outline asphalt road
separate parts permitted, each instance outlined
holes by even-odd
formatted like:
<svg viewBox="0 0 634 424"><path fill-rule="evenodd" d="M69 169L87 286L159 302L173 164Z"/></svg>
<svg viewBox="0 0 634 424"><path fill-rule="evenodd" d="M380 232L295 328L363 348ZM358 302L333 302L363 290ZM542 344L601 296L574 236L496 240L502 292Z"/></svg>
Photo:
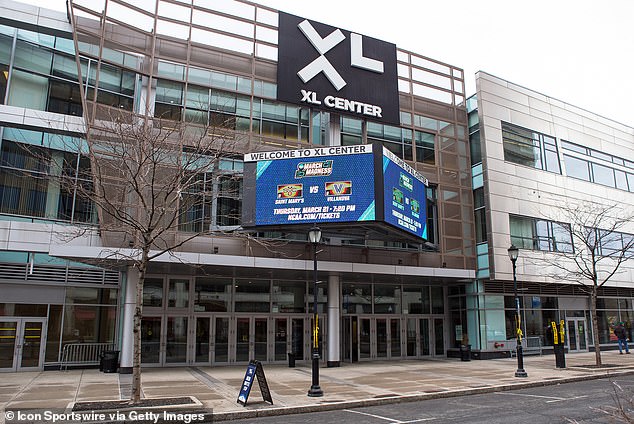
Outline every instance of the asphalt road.
<svg viewBox="0 0 634 424"><path fill-rule="evenodd" d="M269 417L247 420L230 421L232 424L249 423L267 424L280 423L289 424L362 423L366 424L447 423L485 423L489 424L504 423L605 423L634 422L634 376L623 376L616 379L602 379L544 387L484 394L362 408L347 409L327 412ZM618 420L599 409L617 408L617 402L621 402L625 410L629 410L630 421Z"/></svg>

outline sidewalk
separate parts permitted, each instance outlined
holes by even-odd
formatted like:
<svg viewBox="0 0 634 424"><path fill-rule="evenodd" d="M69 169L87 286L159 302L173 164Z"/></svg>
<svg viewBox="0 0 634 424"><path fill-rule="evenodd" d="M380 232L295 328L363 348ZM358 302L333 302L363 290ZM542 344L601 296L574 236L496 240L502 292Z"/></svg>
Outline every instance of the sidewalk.
<svg viewBox="0 0 634 424"><path fill-rule="evenodd" d="M524 363L528 378L513 377L517 366L517 358L462 362L458 359L386 361L345 364L338 368L320 368L320 383L325 397L312 399L306 395L311 383L310 363L300 364L295 368L279 365L263 365L273 400L273 405L263 402L258 385L254 384L246 408L236 402L247 366L211 367L150 368L143 369L143 393L145 398L193 396L200 401L205 409L213 410L214 420L221 420L345 408L494 391L508 390L514 388L555 384L562 382L634 373L634 355L619 355L618 351L602 352L602 362L612 366L598 370L588 367L595 363L594 353L567 354L565 369L556 369L554 356L527 356ZM107 374L92 369L83 370L7 373L0 378L0 408L64 408L76 401L116 400L128 397L131 375ZM0 414L0 422L4 421L4 414Z"/></svg>

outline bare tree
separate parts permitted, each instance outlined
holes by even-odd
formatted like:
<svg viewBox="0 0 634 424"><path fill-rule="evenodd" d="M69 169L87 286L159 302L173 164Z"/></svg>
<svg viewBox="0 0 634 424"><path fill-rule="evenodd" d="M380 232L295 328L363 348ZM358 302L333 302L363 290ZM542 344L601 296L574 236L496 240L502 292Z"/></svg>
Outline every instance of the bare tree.
<svg viewBox="0 0 634 424"><path fill-rule="evenodd" d="M541 260L550 267L547 276L557 280L576 283L589 297L596 365L602 366L597 313L597 301L599 290L618 273L623 272L622 264L634 256L634 235L624 231L632 226L634 215L615 204L569 203L558 206L558 216L552 218L561 223L557 225L561 234L554 234L549 243L553 243L557 255L547 255ZM573 245L566 244L562 235L569 235Z"/></svg>
<svg viewBox="0 0 634 424"><path fill-rule="evenodd" d="M39 155L40 163L48 163L48 177L57 180L62 191L74 194L76 201L91 205L96 215L101 238L105 246L101 264L105 265L109 262L125 263L136 270L138 279L136 290L133 330L133 376L130 404L139 403L141 398L141 326L144 282L150 262L161 255L171 255L195 238L211 232L227 234L238 227L240 210L238 199L241 175L224 171L225 165L242 156L246 148L239 132L235 131L231 121L219 120L203 127L176 121L155 119L103 107L99 119L88 120L85 140L75 140L63 150L79 152L83 166L57 164L48 151L31 151L31 155ZM213 197L219 195L236 200L235 207L226 207L221 212L212 214ZM71 237L78 237L89 226L77 230ZM211 223L212 215L217 219L216 223ZM72 168L72 172L58 171Z"/></svg>

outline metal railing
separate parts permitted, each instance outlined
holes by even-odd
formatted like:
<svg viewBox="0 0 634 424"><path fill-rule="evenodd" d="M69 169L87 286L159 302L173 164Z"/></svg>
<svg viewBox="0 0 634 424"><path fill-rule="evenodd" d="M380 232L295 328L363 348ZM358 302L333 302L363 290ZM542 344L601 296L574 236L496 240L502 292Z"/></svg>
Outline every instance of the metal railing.
<svg viewBox="0 0 634 424"><path fill-rule="evenodd" d="M68 366L89 365L98 365L100 361L100 356L103 351L113 350L115 346L111 343L70 343L63 346L62 355L62 359L60 369L68 370Z"/></svg>
<svg viewBox="0 0 634 424"><path fill-rule="evenodd" d="M532 337L527 337L523 340L525 340L525 345L523 349L524 354L529 354L527 355L533 354L542 355L542 340L540 336L534 336Z"/></svg>

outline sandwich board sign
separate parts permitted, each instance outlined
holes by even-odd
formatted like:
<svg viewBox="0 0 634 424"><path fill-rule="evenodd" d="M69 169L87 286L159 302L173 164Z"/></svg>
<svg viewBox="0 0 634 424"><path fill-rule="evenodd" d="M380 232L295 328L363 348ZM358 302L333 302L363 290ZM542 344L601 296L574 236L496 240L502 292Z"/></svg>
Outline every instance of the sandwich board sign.
<svg viewBox="0 0 634 424"><path fill-rule="evenodd" d="M247 402L252 386L257 378L260 390L264 401L273 404L272 397L266 379L261 362L253 360L249 362L241 387L237 402L238 403L246 407Z"/></svg>

